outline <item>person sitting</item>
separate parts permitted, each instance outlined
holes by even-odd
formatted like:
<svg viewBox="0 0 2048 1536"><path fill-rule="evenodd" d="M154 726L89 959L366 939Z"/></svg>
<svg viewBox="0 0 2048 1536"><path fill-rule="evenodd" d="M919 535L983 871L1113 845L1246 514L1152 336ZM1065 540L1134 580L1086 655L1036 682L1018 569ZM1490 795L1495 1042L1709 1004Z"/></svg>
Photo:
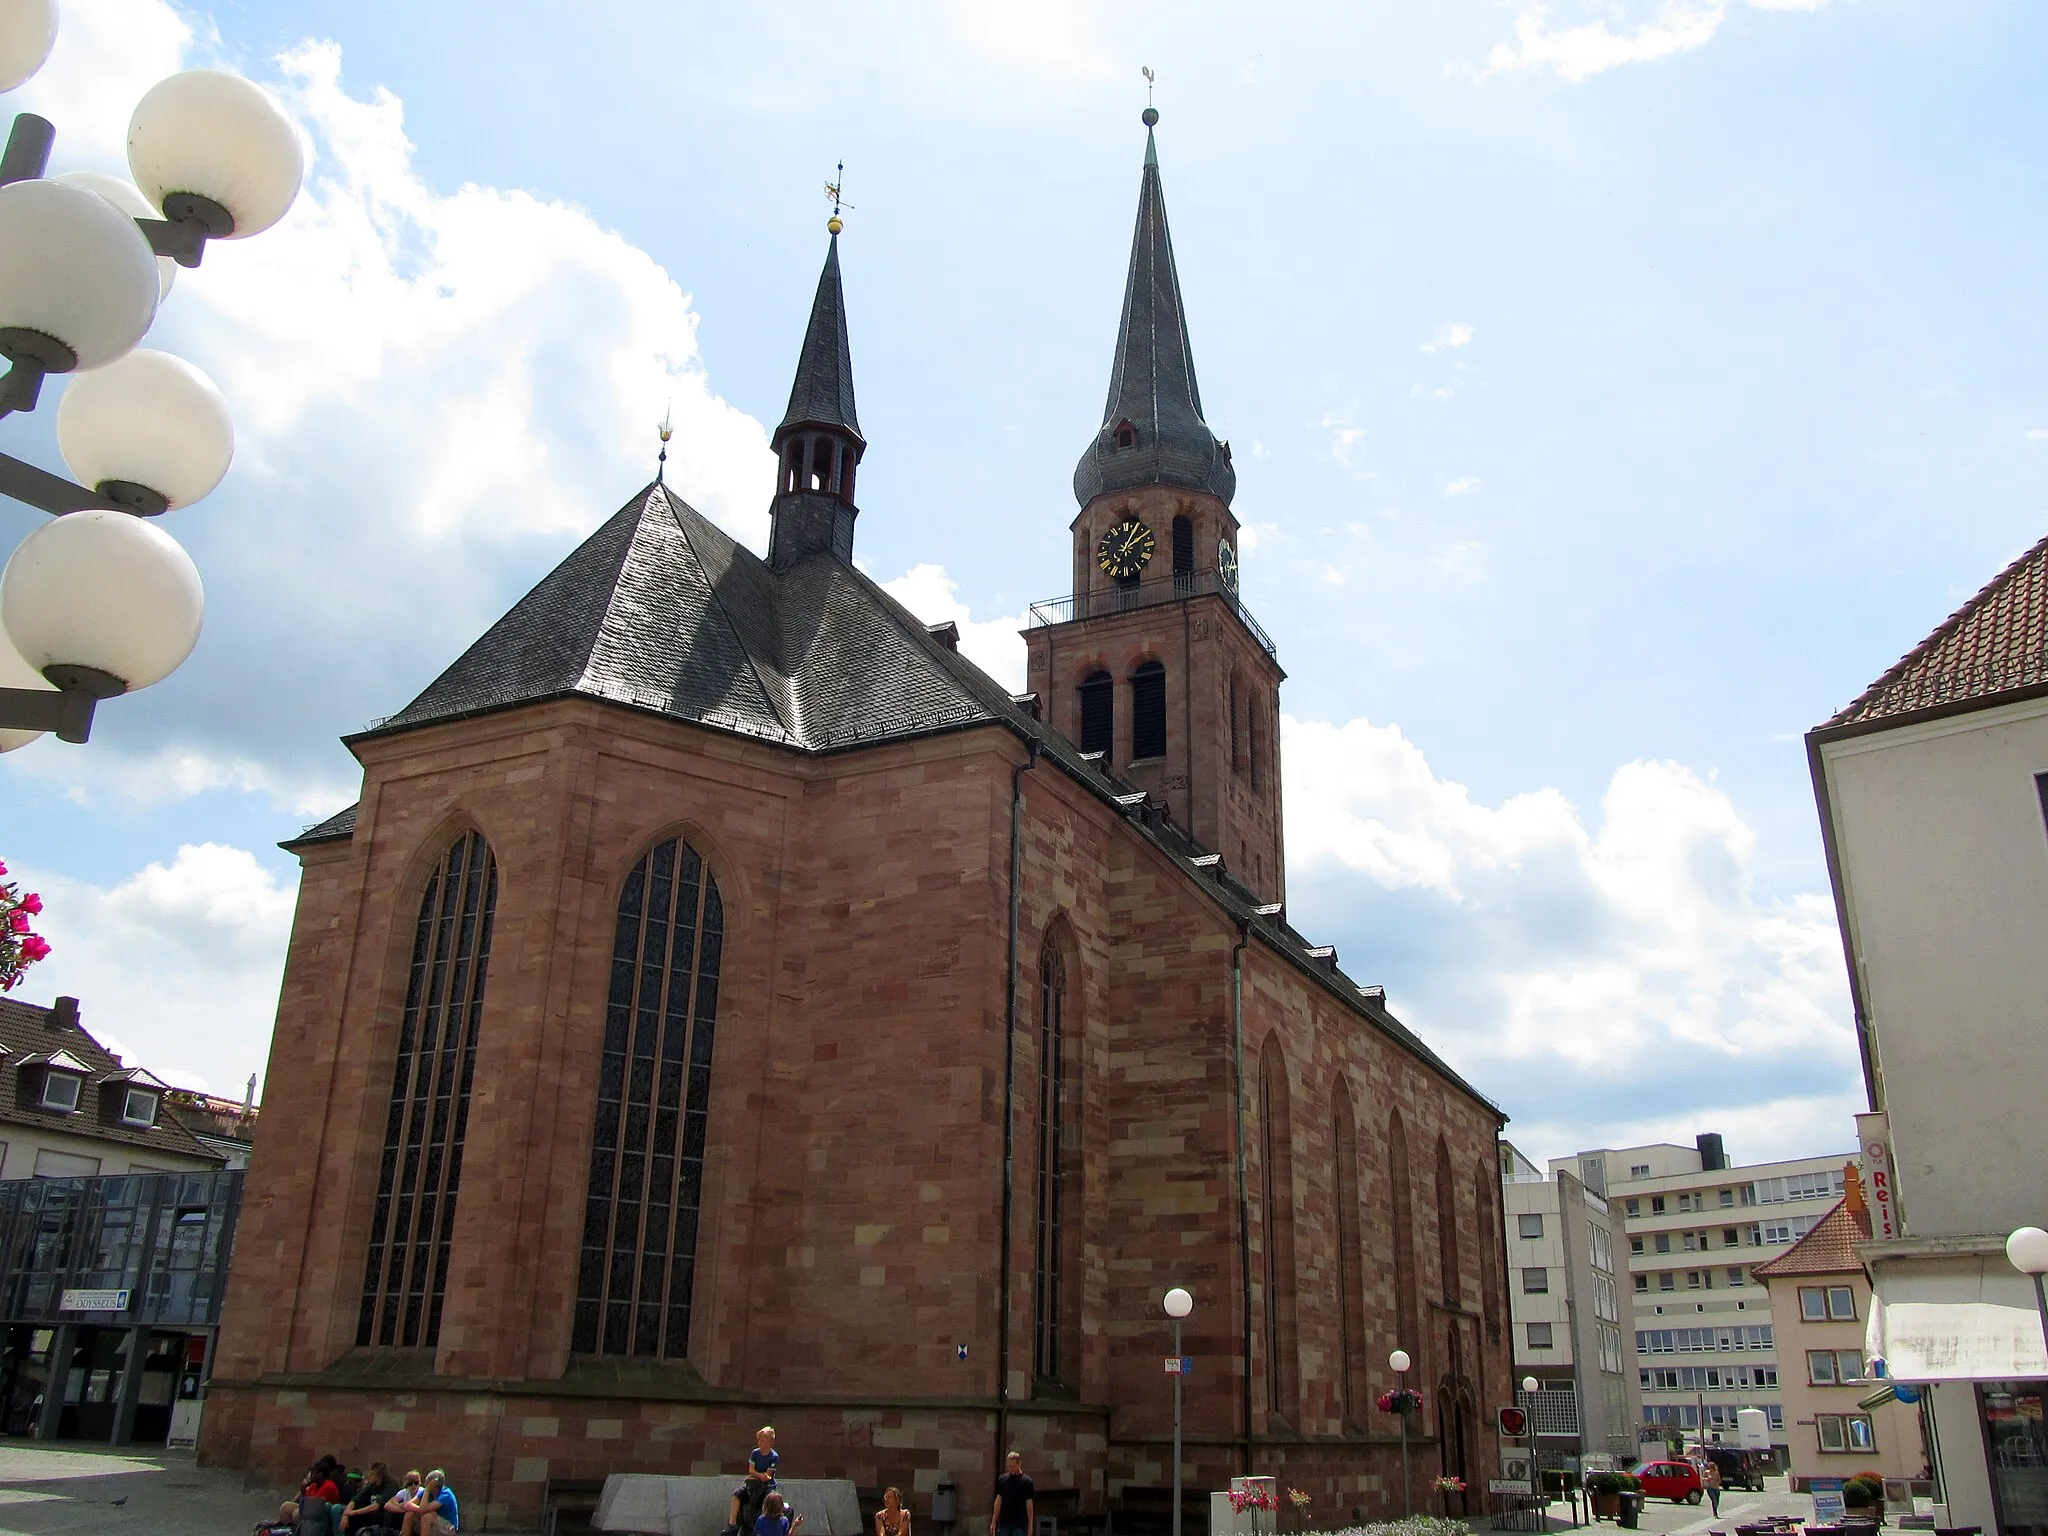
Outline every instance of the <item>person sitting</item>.
<svg viewBox="0 0 2048 1536"><path fill-rule="evenodd" d="M746 1479L731 1497L728 1522L722 1536L741 1536L753 1530L757 1515L764 1506L765 1497L776 1489L779 1455L775 1448L776 1433L773 1426L764 1426L756 1432L754 1450L750 1453Z"/></svg>
<svg viewBox="0 0 2048 1536"><path fill-rule="evenodd" d="M386 1526L384 1506L397 1492L397 1487L391 1478L387 1464L374 1460L347 1503L340 1524L341 1536L362 1536L368 1532L381 1530Z"/></svg>
<svg viewBox="0 0 2048 1536"><path fill-rule="evenodd" d="M911 1536L911 1520L909 1511L903 1507L901 1490L892 1486L885 1490L883 1507L877 1512L875 1523L875 1536Z"/></svg>
<svg viewBox="0 0 2048 1536"><path fill-rule="evenodd" d="M254 1536L294 1536L298 1512L298 1502L288 1500L281 1504L277 1518L273 1520L258 1520L253 1527Z"/></svg>
<svg viewBox="0 0 2048 1536"><path fill-rule="evenodd" d="M448 1486L445 1472L437 1468L428 1473L421 1487L419 1496L406 1516L400 1536L453 1536L459 1529L459 1512L456 1496Z"/></svg>
<svg viewBox="0 0 2048 1536"><path fill-rule="evenodd" d="M767 1495L764 1501L761 1514L757 1518L754 1525L755 1536L792 1536L801 1525L804 1517L799 1514L792 1519L787 1512L787 1507L782 1495L778 1491Z"/></svg>
<svg viewBox="0 0 2048 1536"><path fill-rule="evenodd" d="M388 1531L401 1531L421 1495L422 1474L417 1470L410 1470L406 1474L402 1484L395 1494L383 1504L384 1515L383 1528Z"/></svg>

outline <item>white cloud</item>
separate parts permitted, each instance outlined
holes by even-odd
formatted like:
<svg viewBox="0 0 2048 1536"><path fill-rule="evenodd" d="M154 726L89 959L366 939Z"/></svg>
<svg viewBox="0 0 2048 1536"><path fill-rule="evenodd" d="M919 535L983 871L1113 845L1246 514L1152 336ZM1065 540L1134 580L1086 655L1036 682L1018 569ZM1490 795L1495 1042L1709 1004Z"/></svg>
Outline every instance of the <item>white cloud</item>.
<svg viewBox="0 0 2048 1536"><path fill-rule="evenodd" d="M1455 498L1469 495L1478 488L1480 481L1478 477L1468 475L1456 477L1444 484L1443 493L1446 498Z"/></svg>
<svg viewBox="0 0 2048 1536"><path fill-rule="evenodd" d="M1656 62L1698 49L1713 39L1726 21L1731 0L1572 0L1566 7L1573 20L1557 21L1558 7L1547 0L1518 0L1513 43L1498 43L1489 51L1483 75L1546 68L1569 82L1580 83L1610 69L1632 64ZM1745 0L1752 9L1777 12L1816 11L1828 0Z"/></svg>
<svg viewBox="0 0 2048 1536"><path fill-rule="evenodd" d="M1490 551L1487 545L1478 541L1467 540L1455 543L1434 557L1431 562L1436 569L1457 580L1467 582L1480 582L1486 580L1488 575L1487 563Z"/></svg>
<svg viewBox="0 0 2048 1536"><path fill-rule="evenodd" d="M2032 428L2025 434L2027 439L2033 441L2048 441L2048 427Z"/></svg>
<svg viewBox="0 0 2048 1536"><path fill-rule="evenodd" d="M951 620L960 626L960 651L1013 693L1024 690L1026 675L1026 650L1021 634L1028 620L1025 614L980 621L973 620L969 608L958 599L958 585L938 563L920 563L902 576L881 584L887 592L929 625Z"/></svg>
<svg viewBox="0 0 2048 1536"><path fill-rule="evenodd" d="M40 999L66 993L80 997L83 1023L98 1039L173 1084L239 1097L248 1073L262 1070L267 1054L295 897L245 849L209 843L181 846L169 865L155 862L108 888L41 871L17 869L23 887L39 889L46 906L37 926L53 946L50 956L30 970L18 995Z"/></svg>
<svg viewBox="0 0 2048 1536"><path fill-rule="evenodd" d="M1421 344L1419 350L1425 353L1461 349L1469 344L1475 335L1475 328L1471 323L1446 321L1440 324L1430 340Z"/></svg>
<svg viewBox="0 0 2048 1536"><path fill-rule="evenodd" d="M1399 728L1356 719L1341 725L1287 718L1282 725L1291 888L1304 921L1354 930L1330 934L1362 980L1388 983L1394 1009L1477 1082L1512 1086L1534 1120L1556 1113L1578 1136L1606 1134L1605 1121L1678 1116L1691 1105L1742 1102L1749 1089L1834 1103L1854 1096L1856 1062L1833 906L1823 893L1767 901L1754 889L1755 834L1723 791L1679 763L1636 761L1615 770L1594 818L1548 787L1484 805L1461 783L1439 777ZM1625 1095L1604 1111L1582 1096L1654 1083L1654 1099ZM1383 974L1375 955L1426 956L1409 976ZM1548 1084L1575 1096L1568 1112L1545 1101ZM1815 1146L1841 1139L1833 1123Z"/></svg>

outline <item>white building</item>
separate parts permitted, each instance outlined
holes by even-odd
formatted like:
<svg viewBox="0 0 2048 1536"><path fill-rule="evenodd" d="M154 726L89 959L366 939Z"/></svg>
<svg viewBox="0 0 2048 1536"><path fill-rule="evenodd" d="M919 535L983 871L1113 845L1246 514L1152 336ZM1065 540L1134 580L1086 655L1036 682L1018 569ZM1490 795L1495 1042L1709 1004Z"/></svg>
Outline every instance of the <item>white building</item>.
<svg viewBox="0 0 2048 1536"><path fill-rule="evenodd" d="M1846 708L1806 738L1842 932L1871 1114L1860 1118L1873 1216L1873 1240L1857 1247L1879 1299L1871 1344L1902 1383L1930 1383L1931 1458L1948 1505L1946 1523L2006 1532L2048 1526L2048 1362L2032 1285L2006 1262L2002 1242L2014 1227L2048 1224L2041 1169L2048 1160L2048 1030L2042 1026L2048 978L2048 540L2026 553Z"/></svg>
<svg viewBox="0 0 2048 1536"><path fill-rule="evenodd" d="M1780 1367L1767 1292L1749 1273L1754 1266L1779 1255L1814 1226L1842 1195L1849 1153L1738 1167L1728 1164L1720 1135L1709 1133L1689 1147L1668 1144L1592 1150L1550 1163L1553 1171L1573 1172L1618 1214L1627 1242L1626 1261L1643 1421L1694 1438L1735 1440L1738 1410L1752 1406L1766 1412L1775 1445L1790 1447L1778 1379Z"/></svg>
<svg viewBox="0 0 2048 1536"><path fill-rule="evenodd" d="M1515 1380L1534 1375L1541 1385L1530 1406L1541 1451L1635 1453L1641 1405L1633 1331L1623 1316L1621 1294L1628 1270L1620 1258L1626 1241L1607 1201L1566 1170L1547 1177L1508 1143L1503 1143L1503 1194Z"/></svg>

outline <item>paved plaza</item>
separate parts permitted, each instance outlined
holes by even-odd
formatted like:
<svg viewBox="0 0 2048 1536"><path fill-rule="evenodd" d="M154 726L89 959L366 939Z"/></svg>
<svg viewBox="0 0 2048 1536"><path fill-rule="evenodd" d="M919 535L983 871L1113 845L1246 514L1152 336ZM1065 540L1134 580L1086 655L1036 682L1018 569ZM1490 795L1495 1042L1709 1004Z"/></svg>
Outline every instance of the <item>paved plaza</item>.
<svg viewBox="0 0 2048 1536"><path fill-rule="evenodd" d="M267 1508L274 1514L279 1493L247 1482L241 1472L198 1467L190 1453L113 1453L87 1448L0 1444L0 1532L7 1536L55 1536L59 1533L145 1533L149 1536L244 1536Z"/></svg>

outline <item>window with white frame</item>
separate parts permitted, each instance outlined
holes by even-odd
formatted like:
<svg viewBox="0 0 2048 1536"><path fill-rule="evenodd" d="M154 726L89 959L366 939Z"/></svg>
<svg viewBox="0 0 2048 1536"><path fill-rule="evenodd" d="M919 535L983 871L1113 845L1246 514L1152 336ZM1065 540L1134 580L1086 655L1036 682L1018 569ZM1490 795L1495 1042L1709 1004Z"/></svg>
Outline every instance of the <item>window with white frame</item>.
<svg viewBox="0 0 2048 1536"><path fill-rule="evenodd" d="M1829 1288L1827 1294L1828 1317L1834 1320L1855 1320L1857 1315L1853 1288L1845 1286Z"/></svg>
<svg viewBox="0 0 2048 1536"><path fill-rule="evenodd" d="M1619 1322L1618 1300L1613 1277L1603 1274L1595 1274L1593 1278L1593 1308L1596 1319L1612 1322Z"/></svg>
<svg viewBox="0 0 2048 1536"><path fill-rule="evenodd" d="M1636 1293L1646 1293L1650 1290L1649 1275L1640 1273L1633 1276L1633 1287Z"/></svg>
<svg viewBox="0 0 2048 1536"><path fill-rule="evenodd" d="M1548 1294L1547 1268L1531 1267L1522 1269L1523 1293L1528 1294Z"/></svg>
<svg viewBox="0 0 2048 1536"><path fill-rule="evenodd" d="M1863 1380L1863 1365L1861 1352L1857 1350L1810 1350L1806 1352L1809 1372L1809 1383L1815 1385L1843 1385L1859 1383Z"/></svg>
<svg viewBox="0 0 2048 1536"><path fill-rule="evenodd" d="M1722 1228L1722 1246L1727 1247L1740 1246L1741 1239L1739 1229L1734 1227Z"/></svg>
<svg viewBox="0 0 2048 1536"><path fill-rule="evenodd" d="M1528 1347L1533 1350L1546 1350L1553 1347L1552 1336L1552 1324L1547 1322L1531 1322L1526 1325Z"/></svg>
<svg viewBox="0 0 2048 1536"><path fill-rule="evenodd" d="M1651 1214L1664 1214L1666 1210L1666 1201L1664 1195L1651 1196Z"/></svg>
<svg viewBox="0 0 2048 1536"><path fill-rule="evenodd" d="M1676 1277L1675 1272L1665 1271L1658 1274L1658 1290L1666 1292L1676 1290Z"/></svg>
<svg viewBox="0 0 2048 1536"><path fill-rule="evenodd" d="M1632 1254L1640 1255L1645 1252L1645 1241L1641 1236L1630 1238L1630 1250Z"/></svg>
<svg viewBox="0 0 2048 1536"><path fill-rule="evenodd" d="M1659 1233L1654 1235L1654 1249L1656 1253L1665 1254L1671 1252L1671 1241L1669 1233Z"/></svg>
<svg viewBox="0 0 2048 1536"><path fill-rule="evenodd" d="M1648 1177L1650 1173L1650 1165L1646 1164L1631 1165L1630 1176L1634 1178Z"/></svg>
<svg viewBox="0 0 2048 1536"><path fill-rule="evenodd" d="M1597 1270L1612 1273L1614 1268L1611 1235L1606 1228L1592 1224L1589 1228L1592 1267Z"/></svg>
<svg viewBox="0 0 2048 1536"><path fill-rule="evenodd" d="M136 1088L130 1088L125 1092L121 1114L121 1121L126 1125L137 1127L151 1127L156 1124L159 1096L153 1091Z"/></svg>
<svg viewBox="0 0 2048 1536"><path fill-rule="evenodd" d="M1625 1214L1630 1217L1635 1217L1641 1215L1639 1198L1630 1197L1625 1200Z"/></svg>
<svg viewBox="0 0 2048 1536"><path fill-rule="evenodd" d="M1862 1414L1819 1414L1815 1419L1819 1451L1826 1453L1858 1453L1871 1451L1874 1447L1874 1436L1870 1416Z"/></svg>
<svg viewBox="0 0 2048 1536"><path fill-rule="evenodd" d="M1731 1287L1741 1287L1747 1283L1744 1270L1739 1266L1728 1266L1726 1270L1727 1284Z"/></svg>
<svg viewBox="0 0 2048 1536"><path fill-rule="evenodd" d="M1543 1216L1539 1213L1525 1213L1518 1215L1518 1236L1524 1239L1540 1239L1544 1234Z"/></svg>
<svg viewBox="0 0 2048 1536"><path fill-rule="evenodd" d="M1841 1170L1824 1171L1760 1180L1754 1184L1757 1203L1768 1204L1841 1195L1845 1188L1845 1176Z"/></svg>
<svg viewBox="0 0 2048 1536"><path fill-rule="evenodd" d="M84 1080L80 1076L67 1072L52 1070L45 1073L39 1102L41 1108L62 1113L72 1113L78 1110Z"/></svg>
<svg viewBox="0 0 2048 1536"><path fill-rule="evenodd" d="M1731 1188L1725 1188L1718 1191L1718 1203L1722 1208L1732 1207L1735 1203L1735 1191Z"/></svg>
<svg viewBox="0 0 2048 1536"><path fill-rule="evenodd" d="M1853 1288L1845 1286L1823 1287L1800 1287L1798 1292L1801 1316L1805 1321L1854 1321L1857 1315Z"/></svg>

